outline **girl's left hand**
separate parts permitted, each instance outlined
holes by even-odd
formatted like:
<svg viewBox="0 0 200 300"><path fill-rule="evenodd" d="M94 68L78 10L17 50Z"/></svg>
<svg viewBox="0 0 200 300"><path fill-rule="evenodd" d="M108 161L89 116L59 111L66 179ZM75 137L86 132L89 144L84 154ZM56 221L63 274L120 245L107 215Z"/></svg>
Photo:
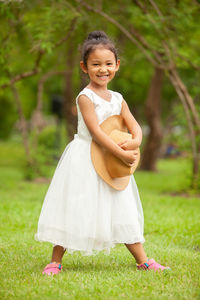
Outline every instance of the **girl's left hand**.
<svg viewBox="0 0 200 300"><path fill-rule="evenodd" d="M118 146L119 146L124 150L133 150L137 149L139 145L138 144L134 139L130 139L132 140L127 140L123 142L119 143L118 142Z"/></svg>

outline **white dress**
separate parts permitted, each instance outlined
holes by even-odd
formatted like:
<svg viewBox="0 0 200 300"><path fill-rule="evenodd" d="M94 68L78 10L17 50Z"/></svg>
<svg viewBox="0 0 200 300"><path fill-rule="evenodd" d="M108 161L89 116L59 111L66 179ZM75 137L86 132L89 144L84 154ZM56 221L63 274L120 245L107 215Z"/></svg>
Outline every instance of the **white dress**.
<svg viewBox="0 0 200 300"><path fill-rule="evenodd" d="M103 250L109 255L110 249L118 243L125 243L130 244L138 242L144 243L143 230L143 212L137 187L133 175L125 190L121 191L117 191L104 182L95 171L90 156L91 136L84 121L78 105L78 97L83 94L87 96L94 104L96 113L100 124L106 119L111 116L120 114L123 99L121 94L111 91L111 101L109 102L100 97L90 89L85 88L79 94L76 100L78 113L78 129L73 141L68 144L63 153L58 164L48 190L45 197L38 224L38 230L35 236L36 240L49 242L55 245L62 245L70 254L78 250L84 255L91 255Z"/></svg>

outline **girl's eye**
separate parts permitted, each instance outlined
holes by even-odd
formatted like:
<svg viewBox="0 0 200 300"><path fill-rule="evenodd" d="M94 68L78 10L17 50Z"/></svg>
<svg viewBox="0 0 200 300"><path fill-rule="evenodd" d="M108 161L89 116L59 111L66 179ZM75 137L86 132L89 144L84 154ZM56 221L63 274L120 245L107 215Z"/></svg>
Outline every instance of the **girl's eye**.
<svg viewBox="0 0 200 300"><path fill-rule="evenodd" d="M100 64L93 64L93 66L98 66Z"/></svg>
<svg viewBox="0 0 200 300"><path fill-rule="evenodd" d="M114 65L111 63L107 63L108 66Z"/></svg>

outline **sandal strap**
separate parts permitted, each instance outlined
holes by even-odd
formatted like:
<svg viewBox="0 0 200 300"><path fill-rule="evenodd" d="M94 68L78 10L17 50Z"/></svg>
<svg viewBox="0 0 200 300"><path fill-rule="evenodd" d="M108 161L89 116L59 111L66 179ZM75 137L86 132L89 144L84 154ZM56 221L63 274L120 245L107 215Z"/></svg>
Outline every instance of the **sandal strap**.
<svg viewBox="0 0 200 300"><path fill-rule="evenodd" d="M53 263L49 264L45 267L44 271L45 270L49 270L47 269L55 268L61 270L62 269L62 265L58 263L57 264Z"/></svg>
<svg viewBox="0 0 200 300"><path fill-rule="evenodd" d="M142 264L137 264L137 268L140 269L148 269L150 266L151 265L155 263L154 259L148 259L147 262L146 262Z"/></svg>

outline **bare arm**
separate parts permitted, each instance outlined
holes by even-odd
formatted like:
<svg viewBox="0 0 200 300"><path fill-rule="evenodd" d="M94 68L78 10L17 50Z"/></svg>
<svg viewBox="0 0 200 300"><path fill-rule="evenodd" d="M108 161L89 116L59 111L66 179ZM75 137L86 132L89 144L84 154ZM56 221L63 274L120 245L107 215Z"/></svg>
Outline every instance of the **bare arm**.
<svg viewBox="0 0 200 300"><path fill-rule="evenodd" d="M123 100L122 105L121 116L122 116L127 127L129 131L132 135L133 139L119 144L121 148L122 148L125 150L131 150L135 149L139 147L142 141L142 131L140 126L135 119L131 113L127 104L125 100Z"/></svg>
<svg viewBox="0 0 200 300"><path fill-rule="evenodd" d="M110 151L112 153L120 159L124 161L127 165L131 165L134 162L135 158L133 151L125 151L119 146L110 139L103 131L100 126L99 126L97 117L95 111L94 106L90 99L86 96L85 95L81 95L78 100L79 106L81 112L86 125L92 136L95 141L103 147Z"/></svg>

